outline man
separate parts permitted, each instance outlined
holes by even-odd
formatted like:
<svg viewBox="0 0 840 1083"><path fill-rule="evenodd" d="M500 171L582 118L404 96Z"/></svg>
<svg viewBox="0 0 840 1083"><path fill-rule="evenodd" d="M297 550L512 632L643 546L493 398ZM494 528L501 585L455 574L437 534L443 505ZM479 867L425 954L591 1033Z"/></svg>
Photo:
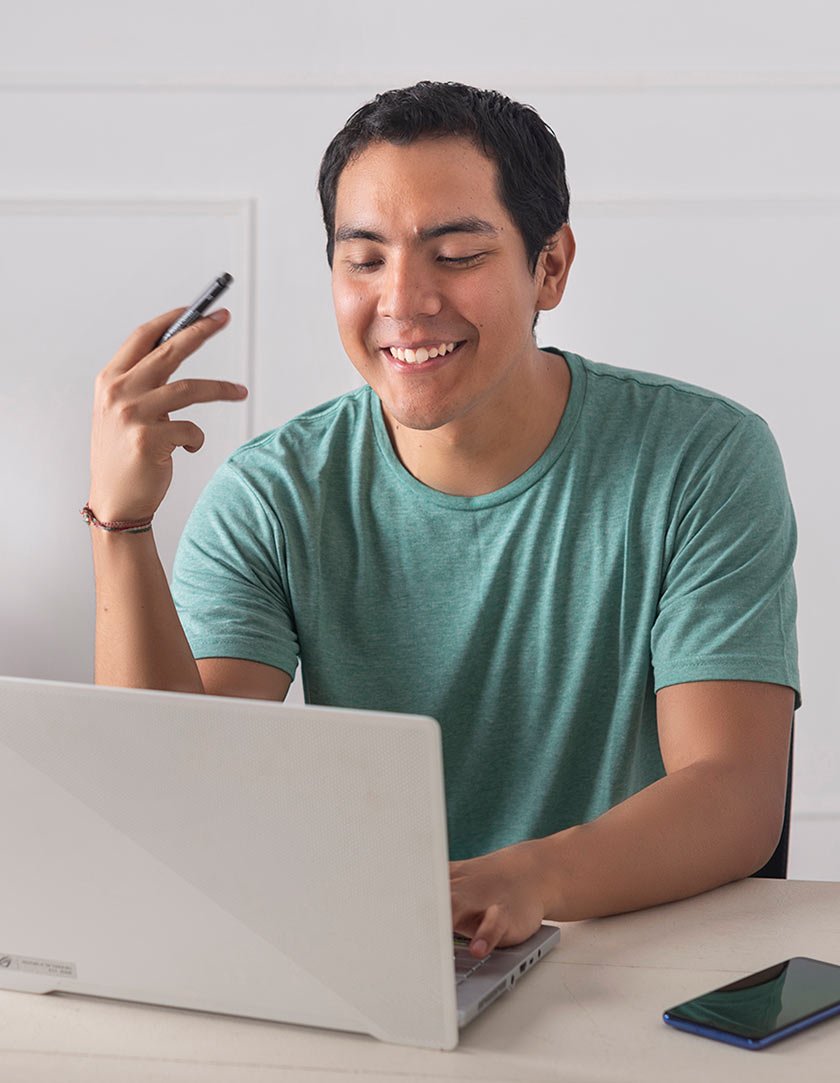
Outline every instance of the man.
<svg viewBox="0 0 840 1083"><path fill-rule="evenodd" d="M300 658L309 702L431 714L442 723L449 814L453 919L477 956L530 935L542 919L570 920L636 909L700 892L755 872L774 850L782 822L791 719L798 688L792 571L796 533L778 452L763 421L735 403L672 380L605 366L535 344L536 315L560 303L574 256L562 151L537 113L497 94L451 84L420 84L379 96L356 113L324 154L320 182L336 315L344 349L367 384L244 446L221 467L194 509L176 560L173 601L147 525L168 489L175 447L198 451L204 436L192 422L169 420L169 412L199 401L242 398L245 389L216 381L170 380L183 360L228 319L223 311L153 349L174 311L136 330L100 377L96 388L90 505L100 521L134 522L142 533L93 529L97 598L97 682L282 700Z"/></svg>

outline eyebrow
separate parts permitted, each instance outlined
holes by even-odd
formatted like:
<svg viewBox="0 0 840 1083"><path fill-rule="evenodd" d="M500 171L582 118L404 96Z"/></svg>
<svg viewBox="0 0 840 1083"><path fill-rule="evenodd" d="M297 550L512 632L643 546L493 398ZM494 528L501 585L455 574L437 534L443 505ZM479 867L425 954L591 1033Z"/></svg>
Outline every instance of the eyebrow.
<svg viewBox="0 0 840 1083"><path fill-rule="evenodd" d="M478 234L495 237L500 233L490 222L473 216L468 216L430 226L418 231L418 239L424 242L454 233ZM336 243L354 240L366 240L378 243L386 243L386 238L376 231L355 225L343 225L336 230L335 237Z"/></svg>

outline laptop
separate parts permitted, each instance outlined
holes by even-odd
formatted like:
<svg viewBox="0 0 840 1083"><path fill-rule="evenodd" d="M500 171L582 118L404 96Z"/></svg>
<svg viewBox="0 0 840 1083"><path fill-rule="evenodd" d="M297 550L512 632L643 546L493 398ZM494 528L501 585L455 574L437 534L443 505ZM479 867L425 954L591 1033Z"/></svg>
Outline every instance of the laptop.
<svg viewBox="0 0 840 1083"><path fill-rule="evenodd" d="M0 989L83 994L365 1033L389 1042L442 1049L455 1048L459 1029L520 979L559 940L559 929L545 924L525 945L498 950L469 975L474 959L454 960L441 742L439 724L427 717L0 677L0 857L4 883L0 898Z"/></svg>

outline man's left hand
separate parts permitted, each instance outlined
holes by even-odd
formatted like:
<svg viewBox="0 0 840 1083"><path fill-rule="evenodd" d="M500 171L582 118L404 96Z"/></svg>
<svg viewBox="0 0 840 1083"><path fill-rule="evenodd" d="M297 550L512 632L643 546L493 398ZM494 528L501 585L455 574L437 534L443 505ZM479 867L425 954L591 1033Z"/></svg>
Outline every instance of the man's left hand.
<svg viewBox="0 0 840 1083"><path fill-rule="evenodd" d="M520 943L537 931L545 915L542 879L544 870L539 859L539 840L516 844L477 858L449 863L454 932L471 938L470 952L480 959L497 947Z"/></svg>

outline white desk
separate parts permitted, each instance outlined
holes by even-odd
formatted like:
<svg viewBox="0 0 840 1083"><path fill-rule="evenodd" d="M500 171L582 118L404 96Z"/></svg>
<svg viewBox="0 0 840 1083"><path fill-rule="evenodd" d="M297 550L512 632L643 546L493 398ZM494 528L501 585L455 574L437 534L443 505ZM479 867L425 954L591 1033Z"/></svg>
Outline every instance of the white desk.
<svg viewBox="0 0 840 1083"><path fill-rule="evenodd" d="M523 1081L715 1081L809 1083L840 1080L840 1017L761 1052L745 1051L672 1030L660 1021L665 1008L701 992L794 955L808 955L840 963L840 883L748 880L693 899L632 915L565 925L559 948L464 1032L457 1051L441 1053L387 1045L361 1036L83 998L0 993L0 1080L4 1083L80 1083L154 1081L202 1083L348 1083L365 1080L411 1082L422 1080Z"/></svg>

